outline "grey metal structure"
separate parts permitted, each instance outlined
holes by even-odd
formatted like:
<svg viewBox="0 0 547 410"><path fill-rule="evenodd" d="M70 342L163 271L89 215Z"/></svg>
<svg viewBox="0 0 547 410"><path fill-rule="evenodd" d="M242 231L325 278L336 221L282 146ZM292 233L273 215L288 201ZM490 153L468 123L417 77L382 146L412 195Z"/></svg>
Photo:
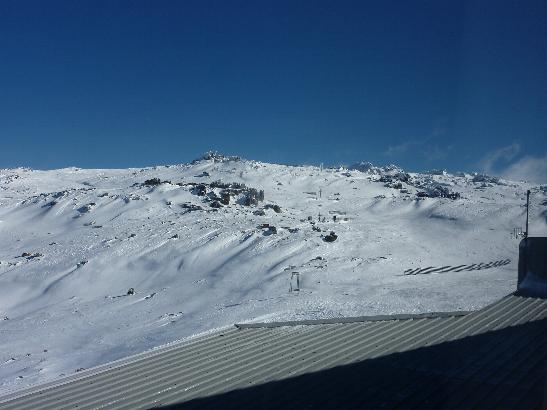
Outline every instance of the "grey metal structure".
<svg viewBox="0 0 547 410"><path fill-rule="evenodd" d="M466 314L460 313L390 316L333 320L238 326L111 364L81 372L74 376L0 397L0 409L73 409L107 408L128 409L158 407L179 408L429 408L541 408L547 405L545 399L547 359L547 298L510 295L484 309Z"/></svg>

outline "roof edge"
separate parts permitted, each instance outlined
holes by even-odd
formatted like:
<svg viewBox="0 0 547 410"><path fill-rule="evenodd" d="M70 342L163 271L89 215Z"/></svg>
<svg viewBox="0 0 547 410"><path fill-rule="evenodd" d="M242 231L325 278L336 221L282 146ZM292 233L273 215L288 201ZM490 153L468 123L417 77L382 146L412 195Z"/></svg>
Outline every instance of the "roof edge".
<svg viewBox="0 0 547 410"><path fill-rule="evenodd" d="M137 353L91 367L76 373L55 377L51 379L22 386L12 386L0 391L0 406L8 402L23 396L50 389L59 387L65 384L89 378L113 369L132 364L141 360L161 354L171 350L177 349L193 343L198 343L207 338L214 337L219 334L228 331L233 331L232 325L228 325L204 331L177 339L167 343L150 348L141 352Z"/></svg>
<svg viewBox="0 0 547 410"><path fill-rule="evenodd" d="M404 314L382 315L368 316L352 317L330 318L324 319L302 320L292 321L270 322L246 323L237 323L233 325L238 329L261 328L271 328L292 326L309 325L338 324L361 322L392 321L393 320L408 320L432 318L453 317L464 316L474 311L455 311L453 312L431 312L415 314Z"/></svg>

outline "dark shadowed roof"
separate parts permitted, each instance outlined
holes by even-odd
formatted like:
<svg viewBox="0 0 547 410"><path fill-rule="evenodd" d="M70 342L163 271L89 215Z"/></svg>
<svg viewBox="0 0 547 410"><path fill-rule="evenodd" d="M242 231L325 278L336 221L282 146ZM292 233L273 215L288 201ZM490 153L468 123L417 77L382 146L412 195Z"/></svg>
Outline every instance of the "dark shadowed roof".
<svg viewBox="0 0 547 410"><path fill-rule="evenodd" d="M470 313L431 314L412 316L404 315L324 321L299 322L235 327L184 343L173 345L110 365L88 370L70 378L16 392L0 399L0 409L77 408L147 408L158 406L189 408L352 408L540 408L546 405L545 398L547 354L547 299L510 295L484 309Z"/></svg>

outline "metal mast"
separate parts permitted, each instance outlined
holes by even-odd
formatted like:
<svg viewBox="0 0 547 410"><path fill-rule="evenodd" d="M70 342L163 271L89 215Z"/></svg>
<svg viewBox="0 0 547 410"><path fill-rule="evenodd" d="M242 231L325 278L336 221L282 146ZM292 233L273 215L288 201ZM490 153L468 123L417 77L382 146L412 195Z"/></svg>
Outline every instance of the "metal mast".
<svg viewBox="0 0 547 410"><path fill-rule="evenodd" d="M529 204L530 190L527 190L527 194L526 213L526 223L525 238L528 238L529 213Z"/></svg>

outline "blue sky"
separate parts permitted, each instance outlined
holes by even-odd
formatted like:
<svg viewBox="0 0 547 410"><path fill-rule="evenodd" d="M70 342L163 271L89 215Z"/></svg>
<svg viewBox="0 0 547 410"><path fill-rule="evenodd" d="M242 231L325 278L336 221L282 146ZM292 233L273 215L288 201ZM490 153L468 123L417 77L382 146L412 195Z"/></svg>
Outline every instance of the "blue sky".
<svg viewBox="0 0 547 410"><path fill-rule="evenodd" d="M0 4L0 167L24 166L37 168L80 167L125 167L188 162L210 149L254 159L284 163L349 164L363 159L379 164L396 163L413 171L441 167L453 170L483 170L499 174L519 172L547 181L547 1L532 1L280 1L49 1L3 0Z"/></svg>

